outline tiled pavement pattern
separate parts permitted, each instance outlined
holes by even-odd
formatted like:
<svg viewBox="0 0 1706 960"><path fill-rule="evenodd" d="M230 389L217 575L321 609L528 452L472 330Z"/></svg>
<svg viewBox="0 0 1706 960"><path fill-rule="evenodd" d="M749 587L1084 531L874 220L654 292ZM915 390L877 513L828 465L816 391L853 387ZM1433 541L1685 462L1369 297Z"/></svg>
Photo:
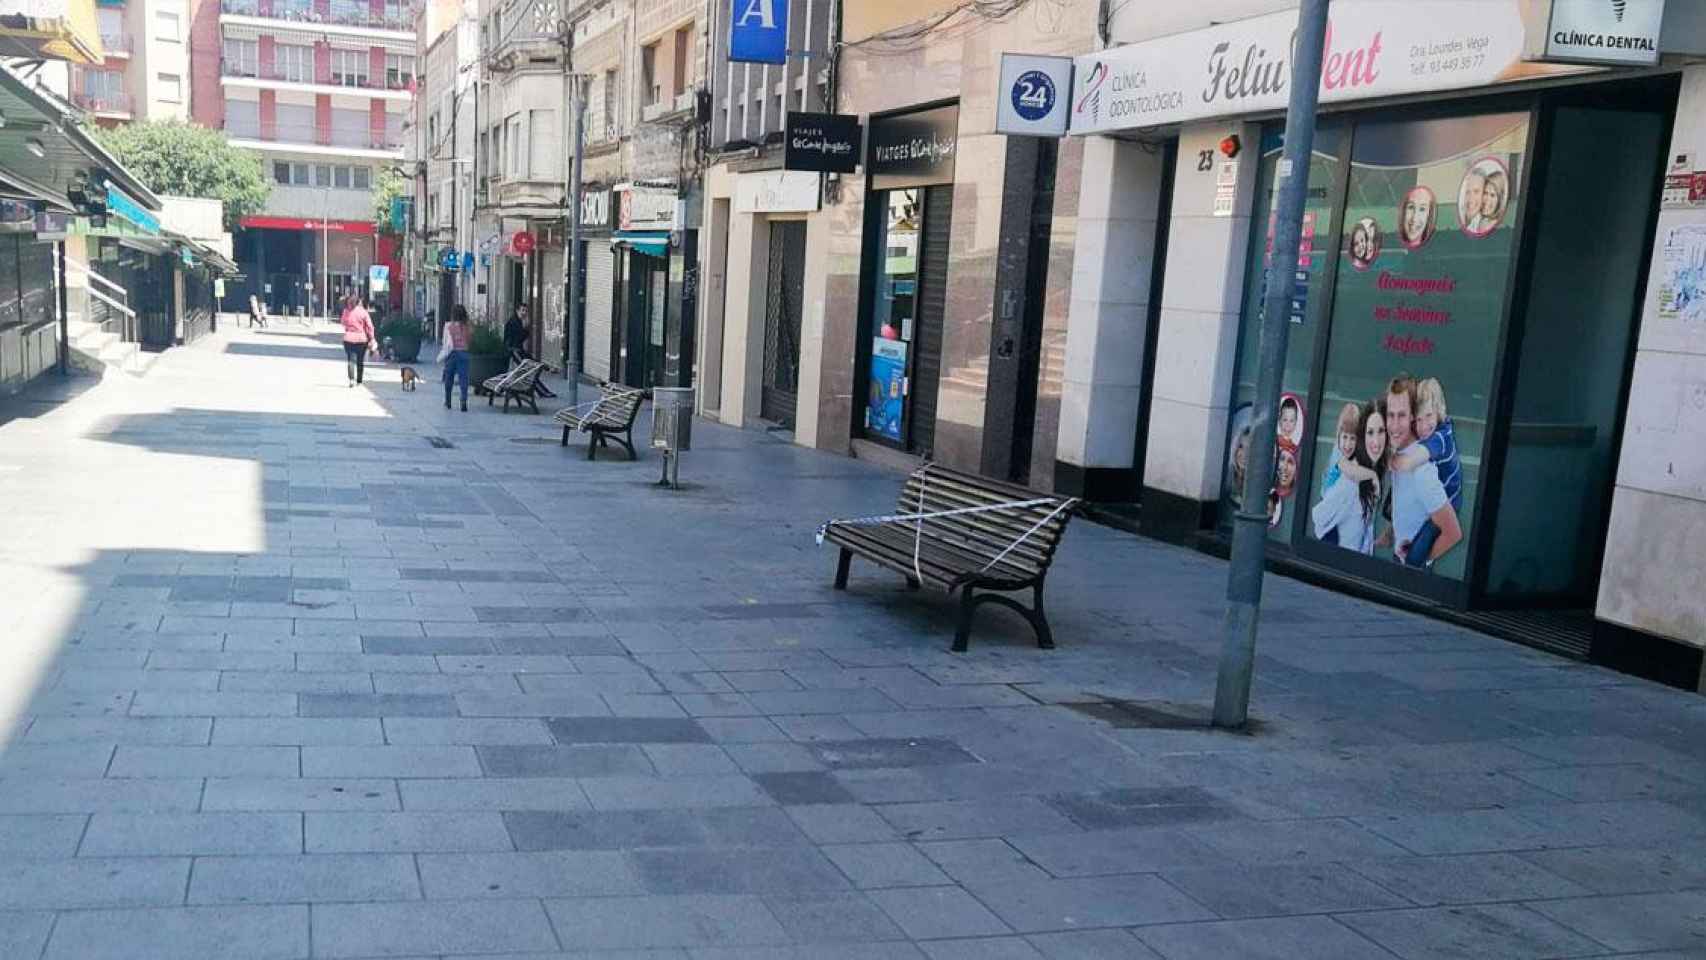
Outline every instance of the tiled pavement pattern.
<svg viewBox="0 0 1706 960"><path fill-rule="evenodd" d="M1150 722L1211 694L1225 568L1218 561L1080 522L1071 529L1048 593L1060 649L1038 652L1014 622L988 611L968 655L948 654L949 602L857 565L849 594L829 590L833 557L811 542L819 520L886 509L898 480L871 466L700 423L679 493L654 490L657 461L587 463L534 416L443 412L432 389L403 395L383 368L366 390L345 389L335 344L285 334L238 334L168 354L144 382L111 382L63 404L12 401L0 433L0 554L11 738L0 767L0 958L275 960L306 957L665 958L703 960L1396 958L1701 957L1706 949L1706 709L1699 699L1281 579L1270 579L1252 736Z"/></svg>

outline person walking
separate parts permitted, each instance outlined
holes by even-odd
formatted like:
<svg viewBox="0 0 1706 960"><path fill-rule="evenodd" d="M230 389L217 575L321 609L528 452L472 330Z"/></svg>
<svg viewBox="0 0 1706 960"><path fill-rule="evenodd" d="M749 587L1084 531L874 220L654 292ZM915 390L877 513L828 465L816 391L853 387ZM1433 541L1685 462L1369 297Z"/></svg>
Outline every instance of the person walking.
<svg viewBox="0 0 1706 960"><path fill-rule="evenodd" d="M346 295L341 320L343 331L342 340L346 356L346 367L349 386L353 387L363 382L365 355L376 348L374 330L369 313L361 304L358 296L352 293Z"/></svg>
<svg viewBox="0 0 1706 960"><path fill-rule="evenodd" d="M251 328L265 328L266 324L265 311L257 295L251 293L249 300L251 323Z"/></svg>
<svg viewBox="0 0 1706 960"><path fill-rule="evenodd" d="M453 385L459 376L461 392L461 411L467 412L470 370L469 342L471 333L466 309L459 304L453 308L450 321L445 324L438 359L443 366L444 404L446 409L450 409Z"/></svg>

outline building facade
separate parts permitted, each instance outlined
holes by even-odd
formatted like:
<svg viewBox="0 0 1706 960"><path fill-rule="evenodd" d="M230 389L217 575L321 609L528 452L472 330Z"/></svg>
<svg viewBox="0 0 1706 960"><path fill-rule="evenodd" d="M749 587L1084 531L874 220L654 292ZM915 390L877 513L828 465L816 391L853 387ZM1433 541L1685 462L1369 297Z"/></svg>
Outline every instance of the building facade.
<svg viewBox="0 0 1706 960"><path fill-rule="evenodd" d="M379 173L404 161L404 137L416 86L416 10L397 0L219 0L218 95L192 104L195 121L224 130L233 144L260 153L274 188L264 211L243 221L235 255L249 280L239 294L258 293L274 311L322 312L345 291L366 292L370 266L386 263L395 276L399 271L395 238L376 232L370 194ZM401 303L401 289L392 284L380 302Z"/></svg>
<svg viewBox="0 0 1706 960"><path fill-rule="evenodd" d="M1706 463L1689 385L1701 376L1706 343L1686 304L1706 222L1706 195L1666 189L1667 177L1692 182L1706 77L1692 59L1706 43L1695 8L1672 4L1656 64L1594 67L1531 59L1544 5L1511 0L1334 4L1298 264L1275 266L1269 256L1295 3L1231 0L1167 9L1119 9L1109 21L1108 49L1078 58L1071 118L1082 165L1057 457L1094 473L1139 470L1143 531L1223 551L1235 510L1267 511L1271 557L1290 571L1463 619L1562 651L1699 685L1706 607L1677 579L1706 517ZM1263 290L1285 283L1287 343L1274 472L1265 503L1244 504ZM1476 55L1455 57L1469 22Z"/></svg>
<svg viewBox="0 0 1706 960"><path fill-rule="evenodd" d="M461 253L472 248L475 203L474 184L476 130L475 103L479 62L477 23L471 3L465 16L445 20L435 36L425 43L421 57L425 72L417 89L414 118L405 146L415 174L415 260L410 269L419 290L410 307L423 315L430 310L440 320L448 318L453 304L471 302L473 272L462 268ZM423 10L421 37L426 37L430 7Z"/></svg>
<svg viewBox="0 0 1706 960"><path fill-rule="evenodd" d="M69 76L69 96L73 104L87 112L98 125L109 126L131 121L188 120L192 95L190 66L192 46L192 16L188 0L109 0L98 5L96 13L105 60L98 66L71 66Z"/></svg>

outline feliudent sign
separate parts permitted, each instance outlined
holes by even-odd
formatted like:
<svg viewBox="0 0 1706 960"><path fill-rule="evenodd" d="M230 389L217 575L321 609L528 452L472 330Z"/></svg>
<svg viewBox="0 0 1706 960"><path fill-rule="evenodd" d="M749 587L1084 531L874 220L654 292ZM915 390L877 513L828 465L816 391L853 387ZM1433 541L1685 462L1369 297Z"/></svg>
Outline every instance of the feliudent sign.
<svg viewBox="0 0 1706 960"><path fill-rule="evenodd" d="M1289 10L1124 46L1078 57L1075 61L1070 129L1073 135L1153 126L1284 109L1288 101L1296 10ZM1319 98L1326 103L1475 87L1578 69L1523 62L1525 31L1521 0L1369 0L1330 6Z"/></svg>
<svg viewBox="0 0 1706 960"><path fill-rule="evenodd" d="M1529 59L1628 66L1649 66L1657 63L1665 0L1551 0L1544 17L1535 17L1528 39L1527 51Z"/></svg>

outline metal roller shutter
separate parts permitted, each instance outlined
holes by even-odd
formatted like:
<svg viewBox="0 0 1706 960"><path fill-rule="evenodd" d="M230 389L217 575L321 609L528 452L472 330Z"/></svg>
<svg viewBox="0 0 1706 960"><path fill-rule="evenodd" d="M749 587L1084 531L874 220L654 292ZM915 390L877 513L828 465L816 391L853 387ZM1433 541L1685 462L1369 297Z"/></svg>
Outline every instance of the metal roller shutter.
<svg viewBox="0 0 1706 960"><path fill-rule="evenodd" d="M910 390L911 416L910 449L926 458L932 455L937 414L947 276L949 264L949 242L953 204L953 186L931 186L925 190L922 246L919 282L917 353Z"/></svg>
<svg viewBox="0 0 1706 960"><path fill-rule="evenodd" d="M601 380L609 379L611 374L610 365L614 292L614 255L611 247L604 241L595 240L586 242L584 369L588 375Z"/></svg>

